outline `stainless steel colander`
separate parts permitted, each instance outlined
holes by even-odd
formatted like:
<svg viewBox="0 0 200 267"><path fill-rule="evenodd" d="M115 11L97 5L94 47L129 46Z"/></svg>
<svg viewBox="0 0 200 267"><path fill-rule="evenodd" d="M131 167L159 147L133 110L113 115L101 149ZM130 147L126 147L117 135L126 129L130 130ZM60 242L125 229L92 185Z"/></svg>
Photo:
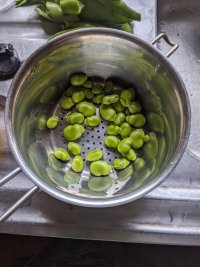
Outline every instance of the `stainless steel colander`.
<svg viewBox="0 0 200 267"><path fill-rule="evenodd" d="M132 35L116 30L99 28L74 31L57 37L38 49L26 60L13 81L7 99L5 116L8 138L14 155L20 167L9 176L5 180L21 170L25 172L38 187L54 197L63 201L77 205L91 207L108 207L123 204L138 199L160 184L172 171L179 161L185 149L188 139L190 127L190 107L187 92L181 79L175 70L164 56L152 45ZM110 175L114 178L114 185L104 194L91 194L87 189L87 182L90 177L87 162L84 170L80 176L80 182L76 185L67 185L63 178L64 174L71 168L70 163L65 164L61 172L57 172L53 169L49 170L48 156L55 148L60 147L66 148L66 142L63 138L62 133L66 123L63 119L55 131L38 131L37 126L38 118L44 114L48 116L55 114L60 117L65 115L65 111L61 110L58 103L69 82L69 77L76 72L82 72L103 82L107 79L111 79L119 86L125 88L132 86L136 89L146 111L156 111L159 103L162 107L162 111L166 114L169 124L169 128L165 130L167 145L166 155L161 163L151 175L143 177L135 176L130 167L118 173L113 171ZM79 141L83 150L82 154L83 158L88 151L94 148L102 148L107 123L102 121L98 128L86 128L83 138ZM112 162L117 155L113 152L104 148L106 161ZM178 47L169 41L166 35L162 34L155 39L154 43L163 37L171 45L175 47L166 55L168 56ZM36 186L33 191L37 190Z"/></svg>

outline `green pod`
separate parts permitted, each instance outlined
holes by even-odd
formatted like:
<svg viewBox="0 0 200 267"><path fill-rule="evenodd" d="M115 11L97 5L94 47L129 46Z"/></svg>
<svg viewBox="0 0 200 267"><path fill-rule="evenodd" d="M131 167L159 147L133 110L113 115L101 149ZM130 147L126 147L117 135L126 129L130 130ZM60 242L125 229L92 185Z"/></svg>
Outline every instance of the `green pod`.
<svg viewBox="0 0 200 267"><path fill-rule="evenodd" d="M69 142L68 145L68 151L72 153L72 154L76 156L81 154L82 149L80 145L74 142Z"/></svg>
<svg viewBox="0 0 200 267"><path fill-rule="evenodd" d="M97 127L100 123L101 120L100 119L97 115L92 115L94 116L87 117L84 122L85 125L91 127Z"/></svg>
<svg viewBox="0 0 200 267"><path fill-rule="evenodd" d="M106 95L103 94L97 94L99 95L95 95L93 101L95 104L102 104L104 96Z"/></svg>
<svg viewBox="0 0 200 267"><path fill-rule="evenodd" d="M65 97L61 99L60 104L61 108L65 109L63 110L68 110L72 108L75 104L72 99L71 97Z"/></svg>
<svg viewBox="0 0 200 267"><path fill-rule="evenodd" d="M120 112L116 115L116 116L113 122L117 125L121 125L125 120L126 117L124 113Z"/></svg>
<svg viewBox="0 0 200 267"><path fill-rule="evenodd" d="M124 153L128 153L129 149L130 150L132 143L132 139L128 137L129 138L126 138L120 141L118 145L117 149L120 154Z"/></svg>
<svg viewBox="0 0 200 267"><path fill-rule="evenodd" d="M47 121L47 125L46 123L47 127L47 128L51 129L55 129L58 125L59 124L59 120L58 116L54 116L50 117Z"/></svg>
<svg viewBox="0 0 200 267"><path fill-rule="evenodd" d="M82 171L84 167L84 162L81 156L79 155L78 155L74 157L72 161L72 169L73 171L78 173L82 172Z"/></svg>
<svg viewBox="0 0 200 267"><path fill-rule="evenodd" d="M111 93L113 91L114 87L113 82L111 81L106 81L104 87L104 91L107 93Z"/></svg>
<svg viewBox="0 0 200 267"><path fill-rule="evenodd" d="M84 127L82 125L78 124L73 124L75 125L70 125L64 128L63 132L64 138L68 141L74 141L80 138L84 132Z"/></svg>
<svg viewBox="0 0 200 267"><path fill-rule="evenodd" d="M119 102L116 103L115 104L114 102L113 107L117 113L122 112L124 112L125 108L126 107L122 106L123 105Z"/></svg>
<svg viewBox="0 0 200 267"><path fill-rule="evenodd" d="M108 176L106 177L97 177L91 178L88 182L88 188L93 191L96 192L104 192L110 188L114 183L114 182L113 178L112 178Z"/></svg>
<svg viewBox="0 0 200 267"><path fill-rule="evenodd" d="M160 132L158 133L164 134L164 123L161 117L158 113L150 112L147 115L147 121L151 130L155 132Z"/></svg>
<svg viewBox="0 0 200 267"><path fill-rule="evenodd" d="M156 134L154 132L150 132L149 136L149 140L143 147L143 151L144 159L147 161L153 160L156 156L158 151L158 140Z"/></svg>
<svg viewBox="0 0 200 267"><path fill-rule="evenodd" d="M113 163L114 168L117 170L122 170L126 168L130 163L130 161L125 158L117 158L119 159L115 159Z"/></svg>
<svg viewBox="0 0 200 267"><path fill-rule="evenodd" d="M77 173L71 170L69 170L64 176L64 181L68 183L66 184L78 184L80 180L80 174Z"/></svg>
<svg viewBox="0 0 200 267"><path fill-rule="evenodd" d="M87 161L95 161L99 160L103 158L104 154L103 150L96 148L98 149L95 149L87 153L86 158Z"/></svg>
<svg viewBox="0 0 200 267"><path fill-rule="evenodd" d="M41 115L38 120L38 128L39 130L43 130L47 128L47 116L45 115Z"/></svg>
<svg viewBox="0 0 200 267"><path fill-rule="evenodd" d="M156 156L157 162L157 167L159 168L161 164L162 164L164 159L166 155L166 148L167 150L165 138L163 135L159 135L157 136L158 142L158 151Z"/></svg>
<svg viewBox="0 0 200 267"><path fill-rule="evenodd" d="M103 92L103 86L101 85L95 85L94 87L93 85L92 91L95 95L100 94Z"/></svg>
<svg viewBox="0 0 200 267"><path fill-rule="evenodd" d="M131 134L132 128L129 123L125 122L121 125L120 129L121 128L120 134L122 138L127 137Z"/></svg>
<svg viewBox="0 0 200 267"><path fill-rule="evenodd" d="M132 148L137 149L141 148L144 144L144 142L148 142L149 140L149 136L147 135L145 135L144 131L141 129L137 129L135 130L130 134L130 138L132 138Z"/></svg>
<svg viewBox="0 0 200 267"><path fill-rule="evenodd" d="M131 115L127 115L126 117L126 121L131 125L135 127L135 128L139 128L144 126L146 122L146 118L142 114L138 113L138 114Z"/></svg>
<svg viewBox="0 0 200 267"><path fill-rule="evenodd" d="M85 99L85 95L83 90L79 90L81 91L77 91L72 94L72 98L73 102L77 104L78 103L84 100Z"/></svg>
<svg viewBox="0 0 200 267"><path fill-rule="evenodd" d="M103 119L109 121L113 121L116 115L116 111L113 109L111 105L104 105L102 104L99 109L100 114Z"/></svg>
<svg viewBox="0 0 200 267"><path fill-rule="evenodd" d="M58 148L53 152L55 153L53 153L56 158L64 162L68 161L69 159L70 161L70 157L69 153L64 149L62 148Z"/></svg>
<svg viewBox="0 0 200 267"><path fill-rule="evenodd" d="M92 89L92 88L94 85L92 81L87 80L83 85L84 88Z"/></svg>
<svg viewBox="0 0 200 267"><path fill-rule="evenodd" d="M109 173L112 169L112 167L106 162L102 160L97 160L99 161L95 161L91 163L90 168L90 173L95 176L104 176L109 174ZM92 190L91 187L90 189Z"/></svg>
<svg viewBox="0 0 200 267"><path fill-rule="evenodd" d="M137 158L134 162L134 170L137 172L139 172L145 168L146 164L145 160L142 158Z"/></svg>
<svg viewBox="0 0 200 267"><path fill-rule="evenodd" d="M46 4L46 11L47 15L57 22L63 22L65 20L65 16L64 18L61 8L59 4L47 1Z"/></svg>
<svg viewBox="0 0 200 267"><path fill-rule="evenodd" d="M91 103L86 101L85 101L78 103L76 106L77 110L81 113L86 117L92 116L95 115L96 111L96 110L95 106Z"/></svg>
<svg viewBox="0 0 200 267"><path fill-rule="evenodd" d="M68 115L66 120L68 124L72 125L75 124L82 124L84 120L84 117L82 113L77 112L73 112Z"/></svg>
<svg viewBox="0 0 200 267"><path fill-rule="evenodd" d="M75 74L71 76L70 81L73 86L82 86L87 80L87 76L84 74ZM67 0L62 0L65 1L69 1ZM62 6L61 7L62 9Z"/></svg>
<svg viewBox="0 0 200 267"><path fill-rule="evenodd" d="M120 30L130 33L133 33L133 28L131 24L132 23L124 23L126 24L122 24L120 27Z"/></svg>
<svg viewBox="0 0 200 267"><path fill-rule="evenodd" d="M110 105L118 102L119 100L119 96L116 94L111 94L113 95L108 95L104 96L102 104L103 103L105 105Z"/></svg>
<svg viewBox="0 0 200 267"><path fill-rule="evenodd" d="M110 136L106 136L104 139L105 146L109 148L117 148L118 145L120 141L116 136L108 135Z"/></svg>
<svg viewBox="0 0 200 267"><path fill-rule="evenodd" d="M119 126L115 125L109 125L106 130L106 134L109 135L115 135L113 136L120 134L121 128Z"/></svg>
<svg viewBox="0 0 200 267"><path fill-rule="evenodd" d="M55 157L53 153L51 154L49 154L48 158L48 162L51 167L57 171L60 171L62 167L61 162Z"/></svg>
<svg viewBox="0 0 200 267"><path fill-rule="evenodd" d="M85 98L90 100L94 98L94 95L91 89L87 88L83 88L83 91L85 95Z"/></svg>
<svg viewBox="0 0 200 267"><path fill-rule="evenodd" d="M132 114L139 113L142 109L141 105L139 104L141 103L135 102L130 102L130 105L128 107L129 112Z"/></svg>
<svg viewBox="0 0 200 267"><path fill-rule="evenodd" d="M135 151L131 148L127 153L122 153L122 156L130 161L132 161L136 160L136 155Z"/></svg>

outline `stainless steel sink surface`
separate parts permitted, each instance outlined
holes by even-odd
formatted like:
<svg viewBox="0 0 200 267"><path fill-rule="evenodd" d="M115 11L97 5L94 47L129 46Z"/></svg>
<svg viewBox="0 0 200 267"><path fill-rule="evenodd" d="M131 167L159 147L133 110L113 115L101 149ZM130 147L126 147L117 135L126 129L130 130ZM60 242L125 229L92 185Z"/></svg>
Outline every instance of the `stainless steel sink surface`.
<svg viewBox="0 0 200 267"><path fill-rule="evenodd" d="M200 138L199 131L200 126L198 118L200 109L199 101L200 97L199 85L200 81L200 51L199 47L200 1L187 1L180 0L174 1L156 0L130 0L126 2L141 12L143 19L141 23L135 23L135 34L150 42L160 32L166 32L169 37L180 45L179 49L171 56L169 60L179 72L186 85L190 98L192 110L192 128L188 148L176 169L164 183L144 198L129 204L113 208L99 209L84 208L68 205L52 198L40 190L33 198L15 212L4 224L0 225L0 233L7 233L64 237L132 242L190 245L200 245L200 185L199 181L200 171L200 163L198 157L200 153ZM20 59L24 60L38 47L46 42L53 31L53 25L46 22L41 22L33 11L34 7L14 8L12 1L7 1L7 6L0 6L0 42L12 43L18 52ZM34 185L25 175L21 173L0 189L0 215L4 211ZM11 154L5 135L5 130L3 118L4 114L4 107L0 103L0 178L18 165ZM11 80L0 82L0 92L6 97ZM161 42L158 47L164 53L168 48Z"/></svg>

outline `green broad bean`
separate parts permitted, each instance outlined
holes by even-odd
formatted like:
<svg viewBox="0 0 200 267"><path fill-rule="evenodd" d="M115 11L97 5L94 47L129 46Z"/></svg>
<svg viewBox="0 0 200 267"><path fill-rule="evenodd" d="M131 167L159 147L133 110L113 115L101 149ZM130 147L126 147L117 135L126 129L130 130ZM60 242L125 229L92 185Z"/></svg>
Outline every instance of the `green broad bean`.
<svg viewBox="0 0 200 267"><path fill-rule="evenodd" d="M146 165L146 161L142 158L137 158L134 162L134 166L133 166L136 172L139 172L144 169Z"/></svg>
<svg viewBox="0 0 200 267"><path fill-rule="evenodd" d="M120 112L116 115L116 116L113 122L117 125L121 125L125 120L126 117L124 113Z"/></svg>
<svg viewBox="0 0 200 267"><path fill-rule="evenodd" d="M131 134L132 128L129 123L125 122L121 125L120 129L121 128L120 134L122 138L127 137Z"/></svg>
<svg viewBox="0 0 200 267"><path fill-rule="evenodd" d="M100 94L103 92L103 86L101 85L95 85L94 87L93 85L92 91L95 95Z"/></svg>
<svg viewBox="0 0 200 267"><path fill-rule="evenodd" d="M106 134L109 135L115 135L113 136L120 134L121 128L119 126L115 125L109 125L106 130Z"/></svg>
<svg viewBox="0 0 200 267"><path fill-rule="evenodd" d="M54 153L53 153L56 158L64 162L68 161L69 159L70 161L70 156L69 154L65 149L61 148L56 148L58 149L54 150Z"/></svg>
<svg viewBox="0 0 200 267"><path fill-rule="evenodd" d="M102 104L104 96L106 95L103 94L97 94L99 95L95 95L93 101L95 104Z"/></svg>
<svg viewBox="0 0 200 267"><path fill-rule="evenodd" d="M132 139L129 137L128 137L124 139L119 142L117 149L120 154L124 153L128 153L128 152L131 148L132 143Z"/></svg>
<svg viewBox="0 0 200 267"><path fill-rule="evenodd" d="M45 115L41 115L38 120L38 129L41 130L42 130L46 129L47 125L47 116Z"/></svg>
<svg viewBox="0 0 200 267"><path fill-rule="evenodd" d="M93 86L93 82L88 80L83 84L84 89L85 88L87 88L91 89Z"/></svg>
<svg viewBox="0 0 200 267"><path fill-rule="evenodd" d="M93 191L96 192L103 192L109 189L114 183L114 182L113 178L112 178L108 176L106 177L97 177L91 178L88 182L88 188Z"/></svg>
<svg viewBox="0 0 200 267"><path fill-rule="evenodd" d="M75 172L71 170L70 170L64 175L64 179L67 183L68 184L78 184L80 180L80 174L78 174Z"/></svg>
<svg viewBox="0 0 200 267"><path fill-rule="evenodd" d="M111 94L113 95L108 95L104 96L102 104L103 103L105 105L110 105L118 102L119 100L119 96L116 94Z"/></svg>
<svg viewBox="0 0 200 267"><path fill-rule="evenodd" d="M87 117L84 122L85 125L91 127L97 127L100 123L101 120L100 119L97 115L92 115L94 116Z"/></svg>
<svg viewBox="0 0 200 267"><path fill-rule="evenodd" d="M130 110L129 112L128 106L125 110L125 114L127 115L131 115Z"/></svg>
<svg viewBox="0 0 200 267"><path fill-rule="evenodd" d="M123 105L119 102L113 104L113 108L115 109L117 113L122 112L124 112L125 108L126 107L122 106Z"/></svg>
<svg viewBox="0 0 200 267"><path fill-rule="evenodd" d="M80 86L84 84L87 80L87 76L84 74L74 74L70 79L71 84L74 86Z"/></svg>
<svg viewBox="0 0 200 267"><path fill-rule="evenodd" d="M103 119L107 121L113 121L116 115L116 111L113 109L111 105L104 105L102 104L99 109L100 114Z"/></svg>
<svg viewBox="0 0 200 267"><path fill-rule="evenodd" d="M82 172L82 171L84 167L84 162L81 156L79 155L78 155L74 157L72 161L72 169L73 171L78 173Z"/></svg>
<svg viewBox="0 0 200 267"><path fill-rule="evenodd" d="M71 97L65 97L61 99L60 104L61 108L65 109L63 110L68 110L72 108L75 104L72 99Z"/></svg>
<svg viewBox="0 0 200 267"><path fill-rule="evenodd" d="M106 81L104 87L104 91L107 93L111 93L113 91L114 87L113 82L111 81Z"/></svg>
<svg viewBox="0 0 200 267"><path fill-rule="evenodd" d="M128 115L126 116L126 120L128 123L136 128L139 128L144 126L146 122L146 118L142 114L138 113L139 114Z"/></svg>
<svg viewBox="0 0 200 267"><path fill-rule="evenodd" d="M122 170L126 168L130 163L130 161L125 158L117 158L119 159L115 159L113 163L114 168L117 170Z"/></svg>
<svg viewBox="0 0 200 267"><path fill-rule="evenodd" d="M128 99L126 99L120 98L120 102L122 106L127 108L130 104L130 100Z"/></svg>
<svg viewBox="0 0 200 267"><path fill-rule="evenodd" d="M139 113L142 109L141 105L139 104L141 103L135 102L130 102L130 105L128 107L129 112L132 114Z"/></svg>
<svg viewBox="0 0 200 267"><path fill-rule="evenodd" d="M76 156L81 154L82 149L80 145L74 142L69 142L68 145L68 151L72 153L72 154Z"/></svg>
<svg viewBox="0 0 200 267"><path fill-rule="evenodd" d="M47 128L51 129L55 129L58 125L59 124L59 120L58 116L54 116L50 117L47 121L47 125L46 123L47 127Z"/></svg>
<svg viewBox="0 0 200 267"><path fill-rule="evenodd" d="M135 98L135 93L134 89L130 88L131 89L126 89L121 91L120 96L120 98L125 99L127 99L131 101L132 100Z"/></svg>
<svg viewBox="0 0 200 267"><path fill-rule="evenodd" d="M76 106L77 110L81 113L86 117L92 116L95 115L96 111L96 110L95 106L91 103L86 101L85 101L78 103Z"/></svg>
<svg viewBox="0 0 200 267"><path fill-rule="evenodd" d="M103 176L108 175L108 174L112 169L112 167L106 162L102 160L97 160L99 161L95 161L91 163L90 168L90 173L95 176ZM89 187L91 190L93 189Z"/></svg>
<svg viewBox="0 0 200 267"><path fill-rule="evenodd" d="M65 94L67 97L72 97L72 94L80 89L79 87L75 87L71 85L70 85L66 91Z"/></svg>
<svg viewBox="0 0 200 267"><path fill-rule="evenodd" d="M149 140L143 147L143 152L144 158L146 161L150 161L154 159L156 157L158 150L158 140L156 134L154 132L150 132L149 136Z"/></svg>
<svg viewBox="0 0 200 267"><path fill-rule="evenodd" d="M149 136L147 135L145 135L144 131L141 129L137 129L135 130L131 133L129 137L133 138L132 139L132 148L137 149L141 148L144 144L144 142L148 142L149 140Z"/></svg>
<svg viewBox="0 0 200 267"><path fill-rule="evenodd" d="M136 155L135 151L131 148L127 153L122 153L122 156L130 161L132 161L136 160Z"/></svg>
<svg viewBox="0 0 200 267"><path fill-rule="evenodd" d="M164 134L164 123L160 115L156 113L152 112L149 112L147 115L147 121L151 130L155 132L160 132L158 133Z"/></svg>
<svg viewBox="0 0 200 267"><path fill-rule="evenodd" d="M94 98L94 95L91 89L87 88L83 88L83 91L85 95L85 98L90 100Z"/></svg>
<svg viewBox="0 0 200 267"><path fill-rule="evenodd" d="M53 153L49 154L48 158L48 162L51 167L57 171L60 171L62 166L61 167L61 162L55 157Z"/></svg>
<svg viewBox="0 0 200 267"><path fill-rule="evenodd" d="M106 136L104 139L105 146L109 148L117 148L118 145L120 141L116 136L108 135L110 136Z"/></svg>
<svg viewBox="0 0 200 267"><path fill-rule="evenodd" d="M81 91L77 91L72 94L72 98L73 102L77 104L78 103L84 100L85 99L85 95L83 90L79 90Z"/></svg>
<svg viewBox="0 0 200 267"><path fill-rule="evenodd" d="M64 128L63 132L64 138L68 141L74 141L80 138L84 132L84 130L85 130L83 126L79 124L76 124L72 125L68 125L68 126Z"/></svg>
<svg viewBox="0 0 200 267"><path fill-rule="evenodd" d="M95 149L87 153L86 158L87 161L95 161L99 160L103 158L104 154L103 150L96 148L98 149Z"/></svg>
<svg viewBox="0 0 200 267"><path fill-rule="evenodd" d="M82 124L84 120L84 117L82 113L77 112L73 112L69 114L66 119L67 123L71 125L76 124Z"/></svg>

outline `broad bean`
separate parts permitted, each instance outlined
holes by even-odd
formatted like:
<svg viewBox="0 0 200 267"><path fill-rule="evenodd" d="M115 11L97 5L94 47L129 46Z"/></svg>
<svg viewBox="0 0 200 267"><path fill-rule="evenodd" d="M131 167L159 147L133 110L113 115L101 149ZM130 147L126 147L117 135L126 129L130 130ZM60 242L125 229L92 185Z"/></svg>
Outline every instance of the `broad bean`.
<svg viewBox="0 0 200 267"><path fill-rule="evenodd" d="M121 125L121 129L120 134L122 138L127 137L129 136L132 130L132 128L129 123L125 122Z"/></svg>
<svg viewBox="0 0 200 267"><path fill-rule="evenodd" d="M106 134L109 135L118 135L120 133L121 129L119 126L115 125L109 125L106 130Z"/></svg>
<svg viewBox="0 0 200 267"><path fill-rule="evenodd" d="M128 138L126 138L120 141L117 148L118 152L122 154L123 153L128 153L129 149L130 150L132 144L132 140L129 136Z"/></svg>
<svg viewBox="0 0 200 267"><path fill-rule="evenodd" d="M95 95L100 94L103 92L103 86L101 85L95 85L94 87L93 85L92 91Z"/></svg>
<svg viewBox="0 0 200 267"><path fill-rule="evenodd" d="M81 156L79 155L78 155L74 157L72 161L72 169L74 172L78 172L78 173L82 172L82 171L84 167L84 162Z"/></svg>
<svg viewBox="0 0 200 267"><path fill-rule="evenodd" d="M157 132L161 132L159 133L164 134L164 123L160 115L156 113L152 112L149 112L147 115L147 121L151 130Z"/></svg>
<svg viewBox="0 0 200 267"><path fill-rule="evenodd" d="M144 131L141 129L137 129L133 131L130 135L130 136L132 139L132 148L137 149L141 148L144 144L144 142L148 142L149 140L149 136L147 135L145 135Z"/></svg>
<svg viewBox="0 0 200 267"><path fill-rule="evenodd" d="M104 91L107 93L111 93L113 90L114 86L112 81L106 81L104 87Z"/></svg>
<svg viewBox="0 0 200 267"><path fill-rule="evenodd" d="M143 147L144 160L145 159L147 161L153 160L156 156L158 151L158 140L156 134L154 132L150 132L149 136L149 140Z"/></svg>
<svg viewBox="0 0 200 267"><path fill-rule="evenodd" d="M113 184L114 183L113 178L112 178L108 176L106 177L97 177L91 178L88 182L88 188L93 191L96 192L103 192L109 189Z"/></svg>
<svg viewBox="0 0 200 267"><path fill-rule="evenodd" d="M102 104L103 103L105 105L110 105L118 102L119 100L119 96L116 94L111 94L113 95L108 95L104 96Z"/></svg>
<svg viewBox="0 0 200 267"><path fill-rule="evenodd" d="M81 154L82 149L80 145L74 142L69 142L68 144L68 148L69 152L70 152L74 155L76 156Z"/></svg>
<svg viewBox="0 0 200 267"><path fill-rule="evenodd" d="M139 128L144 126L146 122L146 118L142 114L138 113L138 114L131 115L127 115L126 117L126 121L130 124L136 128Z"/></svg>
<svg viewBox="0 0 200 267"><path fill-rule="evenodd" d="M135 151L131 148L127 153L122 153L122 156L130 161L134 161L136 159L136 155Z"/></svg>
<svg viewBox="0 0 200 267"><path fill-rule="evenodd" d="M83 88L83 91L85 95L85 98L90 100L94 98L94 95L91 89L87 88Z"/></svg>
<svg viewBox="0 0 200 267"><path fill-rule="evenodd" d="M104 154L103 150L96 148L98 149L95 149L87 153L86 158L87 161L96 161L102 159Z"/></svg>
<svg viewBox="0 0 200 267"><path fill-rule="evenodd" d="M114 122L116 125L120 125L124 122L126 117L124 113L120 112L116 115L116 116L114 120Z"/></svg>
<svg viewBox="0 0 200 267"><path fill-rule="evenodd" d="M133 88L129 88L129 89L122 90L120 94L120 98L123 99L128 99L130 101L134 99L135 97L135 90Z"/></svg>
<svg viewBox="0 0 200 267"><path fill-rule="evenodd" d="M66 91L65 94L67 97L72 97L72 94L80 89L81 88L77 87L70 85Z"/></svg>
<svg viewBox="0 0 200 267"><path fill-rule="evenodd" d="M54 156L58 159L64 162L68 161L69 159L70 161L70 156L69 154L65 149L61 148L57 148L54 152Z"/></svg>
<svg viewBox="0 0 200 267"><path fill-rule="evenodd" d="M47 127L50 129L55 129L58 125L59 124L59 120L58 116L54 116L50 117L47 121Z"/></svg>
<svg viewBox="0 0 200 267"><path fill-rule="evenodd" d="M86 101L85 101L78 103L76 106L77 110L81 113L86 117L88 117L94 115L95 115L96 111L96 110L95 106L91 103Z"/></svg>
<svg viewBox="0 0 200 267"><path fill-rule="evenodd" d="M115 109L117 113L122 112L124 112L125 108L126 107L122 106L123 105L119 102L113 104L113 108Z"/></svg>
<svg viewBox="0 0 200 267"><path fill-rule="evenodd" d="M77 91L72 94L72 98L73 102L77 104L78 103L84 100L85 96L84 91L82 90L78 91Z"/></svg>
<svg viewBox="0 0 200 267"><path fill-rule="evenodd" d="M101 120L100 119L97 115L92 115L94 116L87 117L84 122L86 126L95 127L97 127L100 123Z"/></svg>
<svg viewBox="0 0 200 267"><path fill-rule="evenodd" d="M118 145L120 141L116 136L108 135L110 136L106 136L104 139L105 146L109 148L117 148Z"/></svg>
<svg viewBox="0 0 200 267"><path fill-rule="evenodd" d="M63 110L68 110L72 108L75 104L72 99L71 97L65 97L61 99L60 104L61 108L65 109Z"/></svg>
<svg viewBox="0 0 200 267"><path fill-rule="evenodd" d="M135 102L131 102L129 106L128 107L129 112L132 114L139 113L142 109L141 105L139 104L141 103Z"/></svg>
<svg viewBox="0 0 200 267"><path fill-rule="evenodd" d="M73 86L80 86L84 84L87 80L87 76L84 74L75 74L71 76L70 81Z"/></svg>
<svg viewBox="0 0 200 267"><path fill-rule="evenodd" d="M91 89L93 86L93 82L88 80L83 84L84 89L85 88L87 88Z"/></svg>
<svg viewBox="0 0 200 267"><path fill-rule="evenodd" d="M93 101L95 104L102 104L104 96L106 95L103 94L97 94L99 95L95 95Z"/></svg>
<svg viewBox="0 0 200 267"><path fill-rule="evenodd" d="M90 168L90 173L95 176L101 176L108 175L108 174L112 169L112 167L106 162L102 160L97 160L99 161L95 161L91 163ZM90 189L92 190L91 187Z"/></svg>
<svg viewBox="0 0 200 267"><path fill-rule="evenodd" d="M68 141L74 141L80 138L84 132L84 130L85 130L83 126L79 124L73 124L75 125L70 125L64 128L63 132L64 138Z"/></svg>
<svg viewBox="0 0 200 267"><path fill-rule="evenodd" d="M115 169L118 170L122 170L126 168L130 163L130 161L125 158L117 158L119 159L115 159L113 163Z"/></svg>
<svg viewBox="0 0 200 267"><path fill-rule="evenodd" d="M77 112L73 112L69 114L66 119L67 123L71 125L76 124L82 124L84 120L84 117L82 113Z"/></svg>
<svg viewBox="0 0 200 267"><path fill-rule="evenodd" d="M104 105L102 104L99 109L100 114L103 119L109 121L115 120L114 119L116 115L116 112L112 107L111 105Z"/></svg>
<svg viewBox="0 0 200 267"><path fill-rule="evenodd" d="M47 116L45 115L41 115L38 120L38 129L41 130L42 130L46 129L47 125Z"/></svg>

